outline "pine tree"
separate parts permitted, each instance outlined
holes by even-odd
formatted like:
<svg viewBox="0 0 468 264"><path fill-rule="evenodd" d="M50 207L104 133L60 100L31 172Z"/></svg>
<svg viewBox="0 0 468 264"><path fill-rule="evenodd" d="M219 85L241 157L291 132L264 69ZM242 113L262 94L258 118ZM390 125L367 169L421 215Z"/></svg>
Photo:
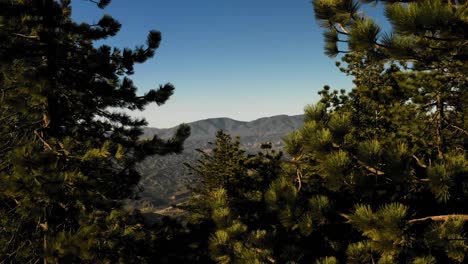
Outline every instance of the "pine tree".
<svg viewBox="0 0 468 264"><path fill-rule="evenodd" d="M342 58L344 64L338 63L342 71L354 77L355 88L348 94L344 91L331 91L329 86L320 92L322 99L319 104L306 108L305 126L286 138L286 149L297 169L286 184L297 189L302 200L315 196L329 200L327 211L321 225L312 225L309 240L323 242L321 251L305 250L303 260L316 259L318 263L338 261L348 263L440 263L463 262L468 248L466 234L468 217L465 204L468 204L466 145L466 104L468 96L464 74L467 70L466 53L467 3L463 1L385 1L385 14L393 28L392 34L382 34L379 26L369 17L365 16L358 2L349 0L315 0L314 5L315 15L325 28L326 54L334 56L341 52L346 53ZM339 50L347 43L347 51ZM285 193L278 190L275 195Z"/></svg>
<svg viewBox="0 0 468 264"><path fill-rule="evenodd" d="M232 140L228 134L219 131L216 140L216 144L211 153L202 153L202 158L192 169L199 180L192 199L186 204L181 206L189 212L189 222L198 227L205 226L201 236L193 237L192 243L197 244L201 252L207 251L215 263L294 263L312 259L311 246L315 250L325 250L321 245L327 241L320 239L311 239L310 235L315 226L324 226L330 205L330 201L325 195L316 195L306 196L300 189L302 179L296 162L282 159L282 154L271 149L271 145L267 144L262 145L263 150L255 155L245 153L240 146L239 138ZM333 257L323 259L324 263L333 263ZM290 178L291 172L295 172L295 178Z"/></svg>
<svg viewBox="0 0 468 264"><path fill-rule="evenodd" d="M361 12L361 6L358 1L348 0L319 0L314 2L314 9L316 17L326 29L325 36L325 46L326 54L333 57L340 53L357 54L368 65L379 63L396 63L406 70L397 77L401 86L407 90L406 97L420 107L422 112L436 111L432 127L435 146L441 159L448 150L445 141L450 140L452 133L461 133L466 135L467 131L463 128L464 122L463 116L449 116L455 112L466 115L466 106L467 101L465 73L468 69L468 49L466 41L466 34L468 11L466 1L429 0L417 1L371 1L360 1L364 3L371 2L383 2L385 14L392 28L392 32L383 32L380 26L370 17ZM347 44L348 51L339 51L339 43ZM344 61L349 62L345 55ZM450 111L453 107L457 111Z"/></svg>
<svg viewBox="0 0 468 264"><path fill-rule="evenodd" d="M323 261L332 257L345 263L431 263L435 261L440 263L463 262L466 252L466 222L467 182L466 177L467 163L463 152L455 151L464 147L462 136L453 137L447 147L453 151L445 155L443 160L439 159L433 136L425 131L432 117L420 112L413 104L402 104L398 96L389 96L387 87L391 87L391 91L402 89L394 79L396 67L389 67L380 72L382 65L373 72L374 68L367 68L365 74L355 80L356 88L348 95L325 88L321 93L323 97L320 103L306 108L304 127L285 138L286 150L293 158L289 163L292 167L283 189L272 187L273 197L294 193L301 201L315 201L316 207L324 210L315 211L302 204L297 210L309 213L312 219L308 236L299 240L297 246L303 249L301 263L312 260ZM424 164L418 156L430 155L434 163ZM310 245L319 245L313 249L300 246L307 240ZM297 217L291 217L301 223L308 223ZM384 104L380 97L388 97ZM285 198L276 200L284 204ZM417 140L410 133L420 136ZM278 210L280 216L284 210ZM441 197L441 192L448 194Z"/></svg>
<svg viewBox="0 0 468 264"><path fill-rule="evenodd" d="M129 76L133 74L135 64L144 62L153 56L161 40L161 34L155 30L150 32L145 46L122 50L105 45L95 46L93 42L116 35L121 25L109 15L103 16L96 24L76 23L71 20L71 0L14 1L0 1L0 138L0 261L24 263L42 261L46 263L57 262L104 263L144 263L146 246L155 236L145 228L141 216L122 210L122 199L131 198L140 177L134 165L149 155L181 152L183 142L189 135L188 126L181 126L172 139L166 141L156 137L149 140L140 140L141 127L147 124L144 119L135 119L113 109L141 110L150 103L161 105L172 95L174 88L170 83L139 96ZM96 3L99 8L104 8L110 1L102 0Z"/></svg>
<svg viewBox="0 0 468 264"><path fill-rule="evenodd" d="M202 158L192 169L199 180L192 199L183 207L190 213L190 222L207 227L204 232L209 234L205 249L216 263L270 263L274 258L273 245L276 232L273 225L275 221L271 218L272 214L265 205L266 191L273 180L278 177L281 169L280 164L281 153L271 150L271 145L263 144L263 151L255 155L247 154L240 146L239 138L232 140L230 135L219 130L216 138L216 142L212 153L202 153Z"/></svg>

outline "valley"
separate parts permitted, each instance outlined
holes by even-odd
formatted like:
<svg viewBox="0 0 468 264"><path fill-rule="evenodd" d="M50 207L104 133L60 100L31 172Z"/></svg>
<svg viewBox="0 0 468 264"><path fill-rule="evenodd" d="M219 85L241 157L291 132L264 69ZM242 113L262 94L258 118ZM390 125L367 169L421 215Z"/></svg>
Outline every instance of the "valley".
<svg viewBox="0 0 468 264"><path fill-rule="evenodd" d="M137 203L143 208L165 208L169 205L179 203L188 199L190 195L189 187L195 180L188 167L182 164L194 164L200 156L200 154L197 149L209 152L211 147L210 141L214 140L217 131L222 130L232 135L240 137L242 147L249 153L254 153L260 150L261 143L271 142L273 149L281 150L282 146L282 138L289 133L300 128L303 124L303 115L290 116L284 115L277 116L261 118L250 122L239 121L228 118L215 118L197 121L189 124L191 130L191 134L184 144L184 150L182 154L175 154L164 156L155 156L148 158L138 165L138 169L142 175L142 179L140 182L138 195L140 199ZM172 134L176 131L176 127L167 129L145 128L143 138L152 138L155 134L162 138L170 138Z"/></svg>

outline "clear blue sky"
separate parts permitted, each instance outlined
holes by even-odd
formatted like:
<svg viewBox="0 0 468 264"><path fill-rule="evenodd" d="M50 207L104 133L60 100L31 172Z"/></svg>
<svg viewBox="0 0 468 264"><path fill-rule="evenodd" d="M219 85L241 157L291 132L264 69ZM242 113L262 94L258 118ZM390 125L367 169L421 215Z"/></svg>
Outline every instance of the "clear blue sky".
<svg viewBox="0 0 468 264"><path fill-rule="evenodd" d="M110 14L122 24L122 29L116 37L106 40L105 43L120 47L133 47L144 43L149 30L156 29L163 33L163 41L155 57L146 63L136 67L132 78L142 93L163 83L170 82L177 88L174 95L162 108L152 105L142 112L132 114L136 116L144 116L152 127L171 127L183 122L189 122L212 117L228 117L239 120L248 121L262 117L283 114L301 114L305 105L316 102L319 98L317 93L326 83L337 89L352 87L351 78L347 77L336 68L334 59L330 59L323 54L323 43L322 32L314 18L311 0L144 0L132 1L114 0L106 9L100 10L88 1L73 1L73 16L76 21L96 22L104 14Z"/></svg>

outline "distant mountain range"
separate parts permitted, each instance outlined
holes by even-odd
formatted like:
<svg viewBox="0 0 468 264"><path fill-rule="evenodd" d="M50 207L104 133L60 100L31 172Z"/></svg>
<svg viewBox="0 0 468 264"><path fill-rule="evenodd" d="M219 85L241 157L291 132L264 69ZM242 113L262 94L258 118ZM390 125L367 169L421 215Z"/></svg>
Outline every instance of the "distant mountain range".
<svg viewBox="0 0 468 264"><path fill-rule="evenodd" d="M235 120L228 118L212 118L193 122L188 124L191 129L191 134L188 141L195 141L209 139L213 139L217 131L221 129L234 136L247 137L256 137L260 139L273 136L282 136L300 127L303 123L303 115L290 116L284 115L277 115L279 116L267 117L248 122ZM143 137L149 138L156 134L163 138L167 138L173 135L177 128L176 126L172 128L163 129L153 128L145 128Z"/></svg>
<svg viewBox="0 0 468 264"><path fill-rule="evenodd" d="M242 147L248 152L253 153L259 150L262 143L271 142L275 149L281 149L282 145L282 138L291 132L300 128L303 124L303 115L290 116L284 115L262 118L248 122L239 121L228 118L212 118L189 123L191 130L191 134L184 144L184 151L182 154L165 156L161 157L157 156L149 158L137 166L143 177L140 183L142 190L140 194L142 203L148 203L153 207L165 207L170 204L179 202L187 198L189 194L187 186L192 178L189 170L182 164L187 163L194 163L201 156L195 149L208 149L213 147L208 142L213 142L217 131L222 130L234 136L240 136ZM162 138L170 138L178 127L164 129L152 128L145 128L143 138L152 138L155 134Z"/></svg>

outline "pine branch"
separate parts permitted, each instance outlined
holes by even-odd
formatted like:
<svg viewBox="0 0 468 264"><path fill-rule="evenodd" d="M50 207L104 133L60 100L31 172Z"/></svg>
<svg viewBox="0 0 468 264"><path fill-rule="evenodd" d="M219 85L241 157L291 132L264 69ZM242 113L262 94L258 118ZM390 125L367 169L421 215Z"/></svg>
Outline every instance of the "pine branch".
<svg viewBox="0 0 468 264"><path fill-rule="evenodd" d="M0 167L0 173L4 171L8 168L9 168L9 165L7 165L3 167Z"/></svg>
<svg viewBox="0 0 468 264"><path fill-rule="evenodd" d="M14 35L28 39L34 39L39 40L39 36L35 35L30 35L30 36L18 33L13 33Z"/></svg>
<svg viewBox="0 0 468 264"><path fill-rule="evenodd" d="M54 150L48 142L39 134L37 130L34 130L34 133L44 145L45 147L46 148L51 151L57 154L59 154L58 152Z"/></svg>
<svg viewBox="0 0 468 264"><path fill-rule="evenodd" d="M462 132L466 135L468 135L468 131L467 131L462 128L452 124L449 124L449 126L458 130Z"/></svg>
<svg viewBox="0 0 468 264"><path fill-rule="evenodd" d="M437 47L427 46L429 48L433 50L448 51L452 50L451 49L445 48L441 48Z"/></svg>
<svg viewBox="0 0 468 264"><path fill-rule="evenodd" d="M12 115L8 115L0 117L0 122L1 122L6 119L8 119L12 117L15 117L17 115L15 114L10 114Z"/></svg>
<svg viewBox="0 0 468 264"><path fill-rule="evenodd" d="M339 213L340 216L348 220L348 224L350 222L351 218L349 215L343 213Z"/></svg>
<svg viewBox="0 0 468 264"><path fill-rule="evenodd" d="M385 173L384 172L377 169L366 164L362 161L358 159L358 157L351 153L349 154L355 159L358 164L368 171L372 173L376 174L380 176L381 175L385 175Z"/></svg>
<svg viewBox="0 0 468 264"><path fill-rule="evenodd" d="M349 35L350 34L348 30L340 23L337 23L338 27L342 30L338 30L335 26L335 29L338 33L346 35Z"/></svg>
<svg viewBox="0 0 468 264"><path fill-rule="evenodd" d="M303 176L301 171L300 170L300 164L302 164L303 163L299 161L301 160L303 155L301 153L299 156L295 157L293 157L291 161L282 161L284 162L294 164L296 167L296 180L298 184L298 188L297 191L300 191L302 187L302 178Z"/></svg>
<svg viewBox="0 0 468 264"><path fill-rule="evenodd" d="M8 143L1 147L0 150L0 154L5 153L8 151L9 151L13 148L7 144L10 142L6 142Z"/></svg>
<svg viewBox="0 0 468 264"><path fill-rule="evenodd" d="M379 176L384 175L386 174L384 172L370 166L361 161L356 159L359 165L360 165L368 171L375 174ZM354 158L354 155L353 156Z"/></svg>
<svg viewBox="0 0 468 264"><path fill-rule="evenodd" d="M448 39L450 38L446 38L434 37L425 35L421 37L426 38L432 40L445 41L449 42L454 41L462 41L465 39L458 38Z"/></svg>
<svg viewBox="0 0 468 264"><path fill-rule="evenodd" d="M415 177L418 182L428 182L431 180L429 179L422 179Z"/></svg>
<svg viewBox="0 0 468 264"><path fill-rule="evenodd" d="M414 219L410 220L409 223L415 223L429 220L436 221L445 221L453 219L457 219L465 221L468 221L468 215L455 214L451 215L430 216L422 218Z"/></svg>
<svg viewBox="0 0 468 264"><path fill-rule="evenodd" d="M296 177L298 184L298 191L297 189L298 193L301 189L302 185L302 174L299 168L298 167L296 171L297 177L297 179Z"/></svg>
<svg viewBox="0 0 468 264"><path fill-rule="evenodd" d="M419 166L423 168L427 168L427 164L426 166L416 155L411 156L414 158Z"/></svg>
<svg viewBox="0 0 468 264"><path fill-rule="evenodd" d="M384 175L385 175L385 172L378 170L378 169L368 165L362 161L358 159L358 157L352 153L348 152L355 161L361 166L368 171L375 174L379 176ZM339 149L341 149L341 146L337 144L333 143L333 147Z"/></svg>
<svg viewBox="0 0 468 264"><path fill-rule="evenodd" d="M433 107L436 106L436 102L432 102L425 104L420 107L420 109L424 110L425 109L429 107Z"/></svg>

